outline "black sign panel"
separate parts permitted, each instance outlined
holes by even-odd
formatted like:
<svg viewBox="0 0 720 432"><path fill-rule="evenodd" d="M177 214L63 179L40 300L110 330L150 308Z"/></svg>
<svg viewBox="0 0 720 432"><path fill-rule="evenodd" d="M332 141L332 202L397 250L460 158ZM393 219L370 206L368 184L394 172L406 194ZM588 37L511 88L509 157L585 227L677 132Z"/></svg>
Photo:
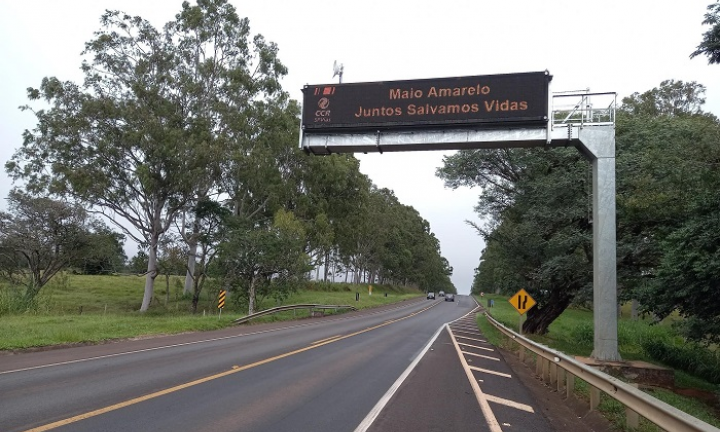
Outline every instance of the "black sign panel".
<svg viewBox="0 0 720 432"><path fill-rule="evenodd" d="M550 74L546 72L433 79L383 82L317 85L307 86L303 89L303 116L302 125L305 133L324 133L374 130L477 126L543 125L547 123Z"/></svg>

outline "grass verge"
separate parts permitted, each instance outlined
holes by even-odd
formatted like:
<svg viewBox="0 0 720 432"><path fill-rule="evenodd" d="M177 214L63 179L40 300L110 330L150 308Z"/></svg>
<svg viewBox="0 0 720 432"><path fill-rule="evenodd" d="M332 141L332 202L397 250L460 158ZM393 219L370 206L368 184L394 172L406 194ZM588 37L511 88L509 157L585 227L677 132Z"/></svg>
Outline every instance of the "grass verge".
<svg viewBox="0 0 720 432"><path fill-rule="evenodd" d="M102 276L62 275L53 279L43 290L30 307L0 309L0 350L14 350L59 345L86 343L99 343L110 340L219 329L233 325L232 321L247 314L245 306L229 301L219 316L216 302L217 292L209 288L202 293L196 314L189 313L191 302L189 296L182 295L182 277L158 278L150 311L138 313L144 289L144 278L133 276ZM280 305L303 304L348 305L363 309L415 298L424 294L414 289L384 285L373 285L371 296L367 285L307 283L304 290L297 291L281 302L269 299L259 302L258 311ZM307 309L264 317L257 322L279 321L308 317ZM10 304L22 296L11 288L0 286L0 303ZM326 314L337 313L329 309ZM356 291L360 294L356 302Z"/></svg>

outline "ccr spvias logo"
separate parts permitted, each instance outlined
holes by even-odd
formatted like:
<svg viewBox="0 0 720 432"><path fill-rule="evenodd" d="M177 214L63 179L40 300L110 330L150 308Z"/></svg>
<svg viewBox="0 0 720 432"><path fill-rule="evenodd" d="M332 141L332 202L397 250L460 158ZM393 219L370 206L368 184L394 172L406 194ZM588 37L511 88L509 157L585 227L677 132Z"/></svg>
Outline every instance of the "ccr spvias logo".
<svg viewBox="0 0 720 432"><path fill-rule="evenodd" d="M314 121L316 123L327 123L331 122L330 97L335 93L336 87L331 86L321 88L319 87L315 89L315 95L323 95L318 101L318 108L315 112Z"/></svg>

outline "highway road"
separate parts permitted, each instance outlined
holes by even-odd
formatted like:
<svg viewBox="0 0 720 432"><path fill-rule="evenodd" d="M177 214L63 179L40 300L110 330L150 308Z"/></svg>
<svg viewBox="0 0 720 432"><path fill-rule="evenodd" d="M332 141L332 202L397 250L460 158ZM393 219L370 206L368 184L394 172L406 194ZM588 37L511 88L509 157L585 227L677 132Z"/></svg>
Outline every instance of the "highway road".
<svg viewBox="0 0 720 432"><path fill-rule="evenodd" d="M479 335L472 335L475 300L459 295L456 302L412 300L376 309L290 322L236 327L224 330L12 355L0 355L0 432L78 431L326 431L477 430L500 431L527 421L533 428L513 430L552 431L518 383L508 384L507 365L491 371L503 361L493 358L493 350ZM476 384L487 382L503 390L489 397ZM488 376L477 379L477 372ZM472 353L459 355L460 350ZM482 362L490 366L477 367Z"/></svg>

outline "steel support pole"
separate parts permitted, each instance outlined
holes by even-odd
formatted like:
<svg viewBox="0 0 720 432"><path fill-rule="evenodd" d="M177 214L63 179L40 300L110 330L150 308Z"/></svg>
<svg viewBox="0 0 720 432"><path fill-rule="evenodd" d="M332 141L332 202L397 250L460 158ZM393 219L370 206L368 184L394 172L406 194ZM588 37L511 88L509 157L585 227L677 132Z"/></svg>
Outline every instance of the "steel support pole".
<svg viewBox="0 0 720 432"><path fill-rule="evenodd" d="M616 266L616 193L615 170L615 130L613 126L587 127L579 132L580 143L577 148L592 161L593 185L593 296L594 320L594 346L592 357L599 360L610 361L620 361L617 338L617 289Z"/></svg>

